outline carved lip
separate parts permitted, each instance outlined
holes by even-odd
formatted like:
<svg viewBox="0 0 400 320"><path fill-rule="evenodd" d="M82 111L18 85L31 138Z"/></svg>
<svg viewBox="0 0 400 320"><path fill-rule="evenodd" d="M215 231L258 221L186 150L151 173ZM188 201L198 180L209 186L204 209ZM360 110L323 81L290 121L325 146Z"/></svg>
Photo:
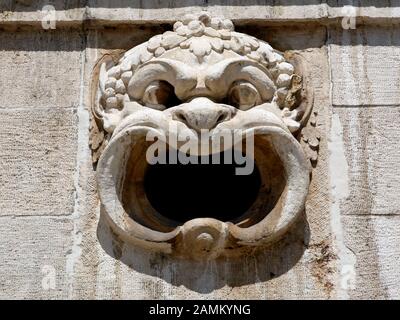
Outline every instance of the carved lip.
<svg viewBox="0 0 400 320"><path fill-rule="evenodd" d="M98 165L97 174L98 190L105 215L115 231L123 238L138 245L165 252L175 253L179 256L202 257L216 257L227 252L226 248L238 249L248 246L252 247L267 244L281 238L303 209L309 183L309 165L297 140L279 125L268 122L265 126L259 122L252 127L250 122L242 133L255 132L255 159L267 159L264 163L266 167L275 166L281 175L283 186L277 181L272 182L272 187L280 185L281 189L276 196L273 208L268 212L253 212L245 215L235 222L224 222L210 218L193 219L179 225L155 212L146 200L142 190L138 186L146 168L143 156L149 145L145 140L147 133L161 134L167 122L145 120L147 121L131 121L123 125L123 129L117 130L104 151ZM125 197L127 179L133 180L128 184L134 187L133 194L130 189L130 197ZM265 172L262 165L260 171Z"/></svg>

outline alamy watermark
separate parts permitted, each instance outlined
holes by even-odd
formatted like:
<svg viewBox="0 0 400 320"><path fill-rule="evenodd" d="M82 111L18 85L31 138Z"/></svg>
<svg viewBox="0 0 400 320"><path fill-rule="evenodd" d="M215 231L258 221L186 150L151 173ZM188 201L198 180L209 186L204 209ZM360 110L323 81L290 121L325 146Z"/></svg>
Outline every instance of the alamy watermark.
<svg viewBox="0 0 400 320"><path fill-rule="evenodd" d="M352 29L356 29L356 20L357 12L356 7L349 5L345 5L341 10L343 17L341 23L343 29L347 30Z"/></svg>
<svg viewBox="0 0 400 320"><path fill-rule="evenodd" d="M235 175L248 175L252 173L254 169L254 133L251 129L246 131L239 129L229 130L229 129L212 132L204 129L200 131L199 135L174 134L176 128L172 123L167 137L164 133L149 131L145 140L153 142L146 151L146 159L148 163L152 165L157 164L236 164Z"/></svg>
<svg viewBox="0 0 400 320"><path fill-rule="evenodd" d="M52 5L44 5L41 11L42 15L41 24L42 24L42 28L46 30L51 29L56 29L57 13L55 7Z"/></svg>
<svg viewBox="0 0 400 320"><path fill-rule="evenodd" d="M43 275L41 285L42 285L42 289L46 291L56 289L56 270L54 266L50 265L44 265L41 269L41 271Z"/></svg>
<svg viewBox="0 0 400 320"><path fill-rule="evenodd" d="M341 270L341 279L340 284L342 289L345 290L350 290L348 289L354 290L355 288L356 273L355 269L353 265L343 265L342 269Z"/></svg>

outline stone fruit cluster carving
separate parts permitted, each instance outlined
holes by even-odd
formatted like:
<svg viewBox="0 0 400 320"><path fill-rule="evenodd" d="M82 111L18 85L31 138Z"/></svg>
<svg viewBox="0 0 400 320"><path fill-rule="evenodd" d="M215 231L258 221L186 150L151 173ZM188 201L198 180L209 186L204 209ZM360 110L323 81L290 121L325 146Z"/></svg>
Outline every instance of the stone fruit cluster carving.
<svg viewBox="0 0 400 320"><path fill-rule="evenodd" d="M99 134L92 141L92 148L101 154L97 169L98 188L103 212L114 231L126 241L149 249L197 259L206 259L240 253L258 246L266 246L282 237L302 211L308 190L310 169L309 162L295 137L308 119L312 103L303 85L302 66L296 59L290 61L267 43L245 34L235 32L232 20L211 17L208 13L202 12L196 15L189 15L174 24L173 30L153 37L146 42L129 50L115 64L111 59L103 61L100 67L93 113L101 124ZM149 145L144 138L149 131L161 132L168 137L172 122L176 126L178 133L184 133L196 139L199 131L205 129L215 132L222 129L246 129L255 135L255 159L259 166L263 181L272 190L268 195L260 194L253 209L236 221L221 221L211 218L200 218L189 220L182 224L167 219L154 210L146 199L141 185L146 169L145 152ZM269 212L255 212L267 207Z"/></svg>

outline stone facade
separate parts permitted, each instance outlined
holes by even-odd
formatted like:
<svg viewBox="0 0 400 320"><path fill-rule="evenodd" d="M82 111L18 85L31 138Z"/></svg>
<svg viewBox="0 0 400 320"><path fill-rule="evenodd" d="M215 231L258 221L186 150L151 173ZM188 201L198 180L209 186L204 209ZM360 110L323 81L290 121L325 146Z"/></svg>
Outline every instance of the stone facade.
<svg viewBox="0 0 400 320"><path fill-rule="evenodd" d="M0 68L1 72L0 121L2 132L0 136L0 213L2 241L0 245L0 298L145 299L225 298L244 299L331 299L400 298L400 241L398 160L400 156L397 146L400 97L398 56L400 8L394 1L358 1L353 11L344 10L345 1L279 1L269 2L254 0L244 7L237 1L169 1L168 7L162 7L159 1L52 1L54 10L42 10L47 1L7 0L0 2ZM312 111L300 131L293 135L310 160L311 177L304 208L282 239L255 252L247 252L241 257L222 256L217 259L184 259L139 246L132 246L111 227L101 209L93 157L97 159L102 154L101 141L108 134L95 125L92 114L101 63L106 58L117 63L124 53L157 35L173 30L173 25L186 14L207 11L213 16L223 16L234 23L236 31L264 41L277 50L290 62L297 59L303 62L300 74L306 88L312 88ZM353 12L357 16L354 26L351 16ZM50 28L55 16L55 29Z"/></svg>

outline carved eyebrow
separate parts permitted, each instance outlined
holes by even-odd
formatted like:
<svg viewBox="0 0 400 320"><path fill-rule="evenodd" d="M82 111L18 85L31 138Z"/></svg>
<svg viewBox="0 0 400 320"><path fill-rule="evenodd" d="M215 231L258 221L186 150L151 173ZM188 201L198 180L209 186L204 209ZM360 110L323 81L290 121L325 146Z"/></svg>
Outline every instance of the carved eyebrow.
<svg viewBox="0 0 400 320"><path fill-rule="evenodd" d="M167 59L157 59L145 63L138 68L133 75L128 84L128 93L134 100L140 100L143 96L145 90L150 83L157 80L169 82L175 89L175 94L179 97L183 96L185 91L194 88L197 82L195 70L183 62Z"/></svg>
<svg viewBox="0 0 400 320"><path fill-rule="evenodd" d="M226 94L233 82L240 80L244 80L253 84L258 90L263 101L267 101L271 99L276 91L276 87L272 79L272 76L268 69L254 61L238 58L220 62L210 67L210 72L207 72L207 76L205 80L207 87L219 89L218 95L224 97Z"/></svg>

